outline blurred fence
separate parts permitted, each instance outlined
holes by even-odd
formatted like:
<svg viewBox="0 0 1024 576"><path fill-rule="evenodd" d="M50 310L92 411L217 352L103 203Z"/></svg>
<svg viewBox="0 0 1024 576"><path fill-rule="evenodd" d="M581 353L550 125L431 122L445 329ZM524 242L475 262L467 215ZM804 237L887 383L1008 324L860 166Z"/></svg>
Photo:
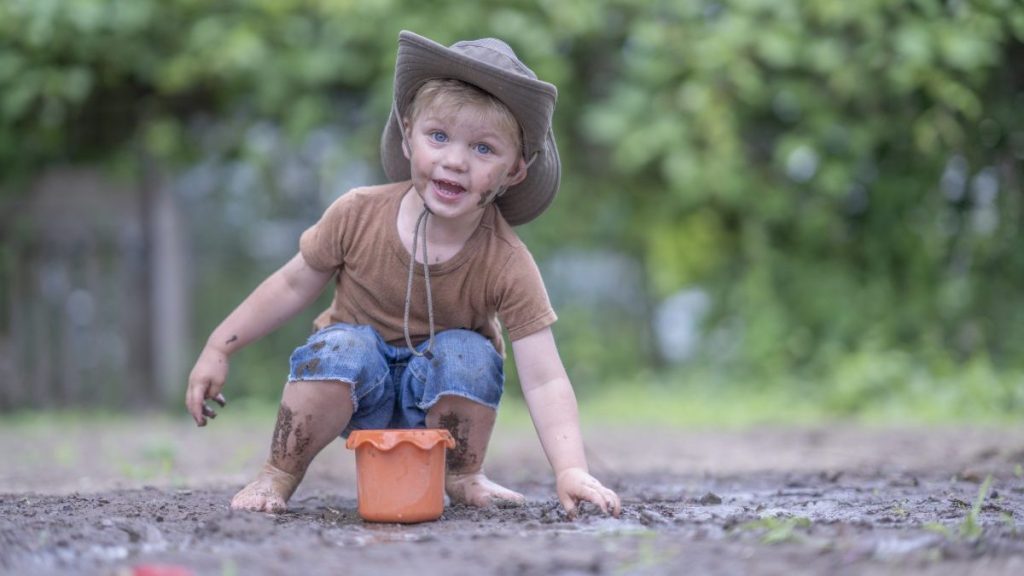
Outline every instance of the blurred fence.
<svg viewBox="0 0 1024 576"><path fill-rule="evenodd" d="M181 366L188 321L186 284L173 279L185 270L176 210L154 181L114 182L88 169L54 169L42 174L19 203L3 207L1 240L4 257L0 276L0 409L81 405L135 405L161 401L180 390ZM32 222L30 231L19 235L17 222Z"/></svg>

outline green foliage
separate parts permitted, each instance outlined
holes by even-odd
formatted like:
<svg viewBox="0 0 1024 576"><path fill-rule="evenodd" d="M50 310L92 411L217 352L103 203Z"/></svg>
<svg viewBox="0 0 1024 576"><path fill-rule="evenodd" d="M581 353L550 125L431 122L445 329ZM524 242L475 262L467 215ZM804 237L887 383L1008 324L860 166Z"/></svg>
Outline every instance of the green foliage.
<svg viewBox="0 0 1024 576"><path fill-rule="evenodd" d="M650 0L440 2L309 0L7 0L0 7L0 198L25 193L19 183L48 164L98 161L131 172L148 160L175 167L199 160L193 127L215 118L225 122L226 155L253 160L248 129L263 122L280 128L296 147L315 128L342 119L356 131L358 144L345 152L376 166L377 137L388 109L396 33L406 27L442 42L492 35L507 39L540 76L560 86L557 134L565 167L561 196L543 220L521 231L540 257L563 245L615 247L644 262L651 303L696 284L715 300L704 361L729 366L753 382L821 382L832 410L845 414L879 405L877 398L974 395L1019 411L1024 400L1014 375L1024 373L1023 254L1018 248L1024 221L1020 168L1024 153L1024 83L1018 63L1024 56L1024 6L1019 0L919 1L749 0L704 1ZM656 358L642 318L597 325L576 309L563 311L564 355L583 380L612 380ZM204 274L196 311L198 330L208 330L259 278L250 268ZM267 354L255 353L252 390L276 390L278 375ZM289 350L302 328L294 328L278 345ZM266 210L275 212L289 200L271 196Z"/></svg>
<svg viewBox="0 0 1024 576"><path fill-rule="evenodd" d="M397 32L408 27L445 43L463 37L500 33L517 41L525 59L537 63L540 76L564 83L569 70L551 55L561 39L599 31L605 7L579 1L553 4L483 2L470 4L452 1L429 3L278 0L203 2L192 0L11 0L0 5L0 165L10 179L9 169L32 170L55 160L85 160L118 155L134 144L166 161L187 158L190 144L183 140L182 124L208 114L228 116L238 114L279 121L297 136L330 119L337 95L351 93L370 100L382 118L386 112Z"/></svg>
<svg viewBox="0 0 1024 576"><path fill-rule="evenodd" d="M669 426L731 428L762 424L777 425L812 425L851 421L882 425L931 424L955 422L966 424L1012 424L1020 421L1021 391L1019 375L994 371L980 362L941 378L931 375L908 355L882 358L879 367L875 367L870 354L865 353L834 368L828 377L800 378L791 375L778 378L754 374L744 369L697 365L675 370L643 371L628 377L614 379L602 390L589 390L590 382L577 381L584 420L598 427L609 422L656 424Z"/></svg>
<svg viewBox="0 0 1024 576"><path fill-rule="evenodd" d="M952 363L982 355L998 366L1022 368L1014 346L1023 342L1014 298L1003 299L1023 278L1022 260L1012 238L1018 238L1022 117L1010 111L1024 96L1021 79L1008 63L1021 54L1020 2L843 3L785 0L777 2L734 1L715 4L660 2L656 11L628 2L612 3L629 13L621 44L621 79L610 86L607 97L584 116L588 136L607 145L613 166L608 187L649 182L649 199L633 213L633 233L641 236L659 295L697 282L721 294L715 323L740 327L733 336L743 340L735 362L776 375L795 369L823 375L865 346L911 354L907 362L940 373Z"/></svg>
<svg viewBox="0 0 1024 576"><path fill-rule="evenodd" d="M638 359L645 354L644 341L637 335L643 331L643 327L638 325L640 319L622 312L606 309L597 314L590 310L578 306L568 305L558 308L559 320L555 328L558 339L559 350L566 368L576 385L576 394L583 399L594 395L601 386L629 378L635 373Z"/></svg>

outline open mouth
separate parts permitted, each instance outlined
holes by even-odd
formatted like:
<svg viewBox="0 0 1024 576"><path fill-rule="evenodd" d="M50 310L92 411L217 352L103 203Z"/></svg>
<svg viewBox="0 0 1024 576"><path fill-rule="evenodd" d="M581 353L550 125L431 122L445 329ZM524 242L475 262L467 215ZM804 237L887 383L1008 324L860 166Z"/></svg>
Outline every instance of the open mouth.
<svg viewBox="0 0 1024 576"><path fill-rule="evenodd" d="M464 193L466 190L463 186L455 182L446 180L432 180L434 188L438 195L444 198L455 198Z"/></svg>

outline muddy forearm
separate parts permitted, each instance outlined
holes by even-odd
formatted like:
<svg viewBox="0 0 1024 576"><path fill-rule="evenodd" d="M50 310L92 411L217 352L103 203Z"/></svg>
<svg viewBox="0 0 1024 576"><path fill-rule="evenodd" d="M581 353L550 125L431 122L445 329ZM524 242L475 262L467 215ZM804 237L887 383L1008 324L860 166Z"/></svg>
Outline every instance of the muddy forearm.
<svg viewBox="0 0 1024 576"><path fill-rule="evenodd" d="M287 319L280 317L279 301L274 297L279 292L272 286L273 276L262 284L233 311L211 334L206 343L206 347L230 356L235 352L272 331Z"/></svg>
<svg viewBox="0 0 1024 576"><path fill-rule="evenodd" d="M271 332L315 300L333 274L310 269L301 256L297 255L263 282L211 333L206 346L229 356L241 348Z"/></svg>

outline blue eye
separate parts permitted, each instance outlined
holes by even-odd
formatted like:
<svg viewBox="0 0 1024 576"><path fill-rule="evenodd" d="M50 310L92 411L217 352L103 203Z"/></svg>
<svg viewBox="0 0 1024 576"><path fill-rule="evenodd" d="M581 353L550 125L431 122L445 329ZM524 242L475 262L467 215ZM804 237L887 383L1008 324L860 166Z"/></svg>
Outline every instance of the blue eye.
<svg viewBox="0 0 1024 576"><path fill-rule="evenodd" d="M436 142L441 143L447 142L448 136L442 131L432 131L429 135L432 140Z"/></svg>
<svg viewBox="0 0 1024 576"><path fill-rule="evenodd" d="M492 148L486 144L480 143L475 146L476 151L481 154L489 154L493 152Z"/></svg>

